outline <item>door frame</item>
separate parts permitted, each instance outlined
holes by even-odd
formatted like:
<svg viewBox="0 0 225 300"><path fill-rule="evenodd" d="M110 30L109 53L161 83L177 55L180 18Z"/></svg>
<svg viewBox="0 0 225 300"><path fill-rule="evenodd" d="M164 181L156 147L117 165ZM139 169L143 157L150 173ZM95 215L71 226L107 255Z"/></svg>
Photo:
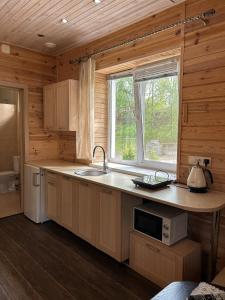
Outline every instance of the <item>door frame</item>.
<svg viewBox="0 0 225 300"><path fill-rule="evenodd" d="M29 157L29 139L28 118L28 88L26 85L13 82L1 81L0 82L0 86L19 89L20 96L19 100L20 100L19 104L21 111L21 115L22 117L20 122L21 126L21 129L20 134L22 143L20 143L20 174L21 190L20 197L21 195L20 204L21 212L23 212L24 206L24 188L23 184L24 178L24 163L28 161Z"/></svg>

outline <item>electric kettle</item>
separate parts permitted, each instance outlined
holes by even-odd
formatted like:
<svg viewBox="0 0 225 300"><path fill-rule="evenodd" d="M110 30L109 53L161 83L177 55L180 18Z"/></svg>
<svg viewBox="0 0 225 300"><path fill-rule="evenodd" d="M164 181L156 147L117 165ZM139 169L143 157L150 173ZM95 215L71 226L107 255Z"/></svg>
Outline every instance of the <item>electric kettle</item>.
<svg viewBox="0 0 225 300"><path fill-rule="evenodd" d="M199 162L194 166L193 166L187 180L187 185L189 188L190 192L200 193L204 193L207 192L209 183L207 182L213 183L213 177L211 172L207 169L200 166Z"/></svg>

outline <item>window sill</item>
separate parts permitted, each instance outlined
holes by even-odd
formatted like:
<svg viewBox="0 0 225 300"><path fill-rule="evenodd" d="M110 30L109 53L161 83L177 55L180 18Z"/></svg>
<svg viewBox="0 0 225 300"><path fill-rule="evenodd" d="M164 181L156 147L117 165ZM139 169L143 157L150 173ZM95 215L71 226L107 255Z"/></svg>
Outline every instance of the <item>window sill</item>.
<svg viewBox="0 0 225 300"><path fill-rule="evenodd" d="M147 169L139 167L113 163L107 163L109 170L113 171L130 175L138 176L149 175L155 175L155 170ZM100 162L96 162L91 164L90 165L90 166L98 168L102 168L102 163ZM173 180L177 179L176 178L176 173L170 172L166 172L169 174L169 178ZM163 177L163 172L161 176Z"/></svg>

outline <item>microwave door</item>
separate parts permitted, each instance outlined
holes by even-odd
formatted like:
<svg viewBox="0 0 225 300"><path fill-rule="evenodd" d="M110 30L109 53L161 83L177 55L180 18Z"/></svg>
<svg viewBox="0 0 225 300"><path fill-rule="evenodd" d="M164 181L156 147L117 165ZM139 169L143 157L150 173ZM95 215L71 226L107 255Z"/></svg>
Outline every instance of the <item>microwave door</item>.
<svg viewBox="0 0 225 300"><path fill-rule="evenodd" d="M137 209L135 209L134 218L134 229L147 235L160 241L162 241L162 231L163 221L161 217L156 216L152 214L146 213L145 211Z"/></svg>

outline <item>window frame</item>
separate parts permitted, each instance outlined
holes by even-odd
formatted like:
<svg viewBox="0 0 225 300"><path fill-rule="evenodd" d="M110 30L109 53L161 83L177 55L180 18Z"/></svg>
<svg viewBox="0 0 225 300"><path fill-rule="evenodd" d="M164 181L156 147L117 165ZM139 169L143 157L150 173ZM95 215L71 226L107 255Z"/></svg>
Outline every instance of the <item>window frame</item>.
<svg viewBox="0 0 225 300"><path fill-rule="evenodd" d="M108 125L108 162L114 163L155 170L158 169L165 171L172 172L176 172L179 159L179 145L180 121L181 99L180 87L181 83L181 71L180 56L170 58L172 59L176 59L177 63L177 67L178 89L178 123L177 146L177 156L176 163L170 163L153 160L145 160L144 157L143 131L143 118L142 114L143 110L142 106L141 101L138 100L139 95L136 81L133 85L134 91L134 96L136 116L136 138L137 160L121 160L112 158L112 130L114 125L113 124L113 108L115 99L112 99L112 80L118 78L129 76L134 74L134 70L131 70L114 74L112 78L108 80L108 114L109 118ZM144 67L147 65L143 65L143 69Z"/></svg>

